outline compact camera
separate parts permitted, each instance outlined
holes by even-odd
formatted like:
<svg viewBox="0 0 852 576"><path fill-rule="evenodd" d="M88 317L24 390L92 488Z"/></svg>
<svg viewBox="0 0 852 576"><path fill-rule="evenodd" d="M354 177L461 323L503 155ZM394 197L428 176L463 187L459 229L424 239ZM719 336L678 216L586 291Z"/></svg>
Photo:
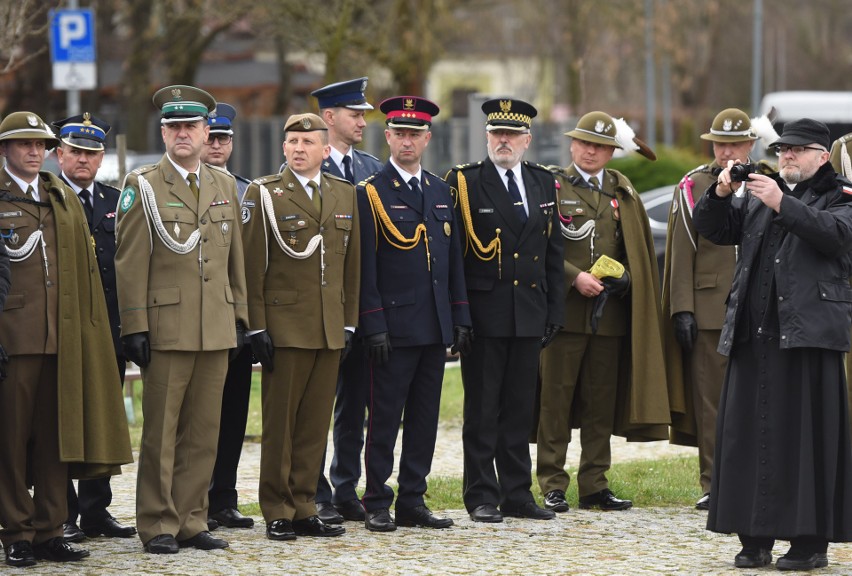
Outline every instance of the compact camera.
<svg viewBox="0 0 852 576"><path fill-rule="evenodd" d="M734 182L743 182L748 180L748 175L757 172L756 164L748 163L746 164L738 164L731 167L730 171L731 181Z"/></svg>

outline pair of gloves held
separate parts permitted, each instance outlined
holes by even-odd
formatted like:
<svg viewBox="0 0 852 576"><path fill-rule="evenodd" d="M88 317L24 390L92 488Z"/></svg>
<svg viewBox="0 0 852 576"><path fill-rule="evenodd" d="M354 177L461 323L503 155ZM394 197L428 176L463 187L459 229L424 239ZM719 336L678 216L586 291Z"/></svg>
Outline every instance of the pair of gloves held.
<svg viewBox="0 0 852 576"><path fill-rule="evenodd" d="M612 296L623 297L627 292L630 286L630 273L626 269L620 278L608 276L600 279L605 288L596 296L593 305L590 326L592 333L596 334L598 327L598 323L602 317L605 306L609 297Z"/></svg>

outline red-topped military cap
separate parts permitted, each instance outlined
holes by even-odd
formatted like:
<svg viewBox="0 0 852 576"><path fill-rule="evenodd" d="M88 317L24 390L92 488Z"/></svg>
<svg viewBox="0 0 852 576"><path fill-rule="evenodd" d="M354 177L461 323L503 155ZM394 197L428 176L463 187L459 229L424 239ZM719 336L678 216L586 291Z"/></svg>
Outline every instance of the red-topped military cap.
<svg viewBox="0 0 852 576"><path fill-rule="evenodd" d="M426 130L431 126L432 118L438 114L440 109L435 103L427 99L415 96L399 96L385 99L380 105L380 110L386 114L386 124L392 128L405 128L419 130Z"/></svg>

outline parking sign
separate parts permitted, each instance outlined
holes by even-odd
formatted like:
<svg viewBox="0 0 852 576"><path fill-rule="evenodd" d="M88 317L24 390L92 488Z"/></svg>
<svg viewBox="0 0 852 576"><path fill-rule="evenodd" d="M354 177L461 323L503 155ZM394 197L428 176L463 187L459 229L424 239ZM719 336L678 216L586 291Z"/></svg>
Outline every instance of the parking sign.
<svg viewBox="0 0 852 576"><path fill-rule="evenodd" d="M96 54L94 13L92 9L69 9L65 10L50 10L50 34L51 58L53 65L53 88L59 90L74 90L93 89L97 87L96 70Z"/></svg>

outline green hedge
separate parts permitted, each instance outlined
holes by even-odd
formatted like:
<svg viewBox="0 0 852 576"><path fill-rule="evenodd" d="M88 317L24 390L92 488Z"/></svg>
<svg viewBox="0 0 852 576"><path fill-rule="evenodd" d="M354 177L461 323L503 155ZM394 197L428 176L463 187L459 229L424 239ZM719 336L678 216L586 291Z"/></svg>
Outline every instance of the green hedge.
<svg viewBox="0 0 852 576"><path fill-rule="evenodd" d="M641 192L669 184L674 185L690 170L711 160L688 150L669 148L660 148L655 151L657 155L657 160L653 162L635 152L620 158L615 158L606 166L624 173L631 181L637 190Z"/></svg>

